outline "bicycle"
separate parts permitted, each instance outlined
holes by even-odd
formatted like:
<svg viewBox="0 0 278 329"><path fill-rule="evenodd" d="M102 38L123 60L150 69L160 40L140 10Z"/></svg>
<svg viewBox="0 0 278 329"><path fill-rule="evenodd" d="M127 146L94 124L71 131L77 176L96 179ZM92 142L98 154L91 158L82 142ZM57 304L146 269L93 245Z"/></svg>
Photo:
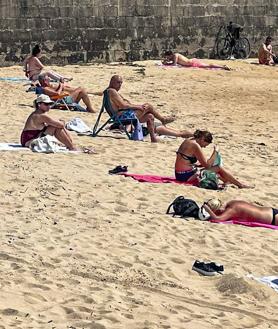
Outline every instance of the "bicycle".
<svg viewBox="0 0 278 329"><path fill-rule="evenodd" d="M220 59L229 59L233 58L240 59L245 59L249 57L251 49L250 48L250 43L247 37L240 37L240 32L244 29L236 24L231 23L227 26L225 25L221 26L218 35L216 44L217 54ZM224 31L225 36L220 38L219 37Z"/></svg>

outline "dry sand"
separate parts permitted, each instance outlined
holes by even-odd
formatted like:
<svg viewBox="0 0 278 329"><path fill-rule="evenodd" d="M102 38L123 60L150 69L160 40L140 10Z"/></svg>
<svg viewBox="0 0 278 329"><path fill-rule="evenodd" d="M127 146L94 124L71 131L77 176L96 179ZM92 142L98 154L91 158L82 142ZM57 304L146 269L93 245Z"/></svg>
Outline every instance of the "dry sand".
<svg viewBox="0 0 278 329"><path fill-rule="evenodd" d="M153 61L136 63L140 66L120 65L92 65L53 67L57 71L74 77L73 85L82 85L93 91L105 89L112 74L123 74L122 94L137 103L147 100L166 114L176 113L178 119L172 126L178 128L206 128L212 131L223 155L225 166L242 180L256 185L255 190L242 190L232 187L223 192L219 192L172 184L143 184L128 178L107 175L108 170L119 164L128 165L130 172L172 175L176 150L183 140L179 139L151 144L148 139L144 142L132 142L121 136L90 138L71 133L77 145L92 146L98 151L96 155L53 154L45 155L28 152L1 152L1 159L0 302L0 328L132 328L136 329L171 328L278 328L278 294L270 288L247 278L247 274L251 273L256 276L278 275L278 231L232 225L222 225L170 217L164 214L168 205L177 195L183 195L201 202L210 197L218 197L223 201L238 198L278 208L277 150L278 98L278 68L262 67L241 61L227 62L234 70L230 72L214 70L190 69L163 69L155 66ZM30 112L34 94L25 92L25 87L18 83L0 81L1 92L0 127L0 142L17 142L26 118ZM225 265L225 275L210 278L199 275L190 269L195 259L217 261ZM91 126L96 118L96 114L64 112L53 109L51 116L67 120L77 115ZM21 67L0 68L0 77L23 76ZM93 96L92 101L96 108L100 107L101 97Z"/></svg>

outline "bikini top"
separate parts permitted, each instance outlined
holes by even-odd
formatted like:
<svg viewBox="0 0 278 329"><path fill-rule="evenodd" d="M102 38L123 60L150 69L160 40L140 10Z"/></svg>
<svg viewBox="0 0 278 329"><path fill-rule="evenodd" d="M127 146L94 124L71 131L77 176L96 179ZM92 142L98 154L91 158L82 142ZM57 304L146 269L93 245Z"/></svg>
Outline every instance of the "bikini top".
<svg viewBox="0 0 278 329"><path fill-rule="evenodd" d="M178 154L185 160L188 161L192 164L196 163L198 161L196 157L194 156L189 156L182 153L178 151L175 153Z"/></svg>

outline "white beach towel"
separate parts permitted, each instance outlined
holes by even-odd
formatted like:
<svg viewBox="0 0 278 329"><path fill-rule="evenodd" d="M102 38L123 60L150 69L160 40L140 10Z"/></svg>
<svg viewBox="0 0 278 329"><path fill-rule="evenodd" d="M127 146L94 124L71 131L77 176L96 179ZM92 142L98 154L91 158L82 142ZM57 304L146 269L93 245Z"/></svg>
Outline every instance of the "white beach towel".
<svg viewBox="0 0 278 329"><path fill-rule="evenodd" d="M66 128L69 130L74 131L78 133L92 133L92 132L91 128L86 125L83 120L77 117L78 118L74 118L71 120L66 124Z"/></svg>
<svg viewBox="0 0 278 329"><path fill-rule="evenodd" d="M30 149L26 147L23 147L21 144L17 143L0 143L0 151L27 151Z"/></svg>
<svg viewBox="0 0 278 329"><path fill-rule="evenodd" d="M50 153L65 152L69 152L69 150L65 147L60 145L57 139L53 136L48 135L46 136L40 137L36 139L33 140L30 144L30 148L33 152L44 153Z"/></svg>
<svg viewBox="0 0 278 329"><path fill-rule="evenodd" d="M251 274L246 277L251 278L262 283L267 285L273 289L277 292L278 292L278 276L270 276L260 277L256 277Z"/></svg>

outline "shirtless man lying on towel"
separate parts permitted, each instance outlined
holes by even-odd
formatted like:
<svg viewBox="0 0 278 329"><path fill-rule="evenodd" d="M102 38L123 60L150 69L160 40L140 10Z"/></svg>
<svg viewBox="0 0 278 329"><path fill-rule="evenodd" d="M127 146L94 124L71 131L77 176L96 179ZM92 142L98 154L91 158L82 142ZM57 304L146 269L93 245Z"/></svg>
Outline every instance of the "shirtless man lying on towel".
<svg viewBox="0 0 278 329"><path fill-rule="evenodd" d="M109 95L110 101L113 109L118 113L120 118L127 118L127 116L133 113L135 114L139 121L143 123L146 122L148 126L148 128L152 142L157 142L157 140L154 129L154 123L153 125L154 118L158 119L164 125L174 121L174 117L165 117L160 114L153 106L148 103L140 104L134 104L129 101L120 95L119 91L121 87L123 82L123 78L118 75L113 75L110 81L109 87L107 88ZM121 110L130 110L123 112L121 115Z"/></svg>
<svg viewBox="0 0 278 329"><path fill-rule="evenodd" d="M29 147L31 143L34 139L48 135L54 136L63 144L70 150L77 151L77 149L74 145L72 140L69 134L65 128L65 125L63 121L58 121L53 119L48 115L46 114L49 110L53 102L47 95L41 94L35 101L35 111L32 112L27 119L25 126L21 134L21 142L22 146ZM84 149L84 153L93 153L93 151L88 149Z"/></svg>
<svg viewBox="0 0 278 329"><path fill-rule="evenodd" d="M258 206L252 203L239 200L231 200L222 208L216 210L210 203L204 203L204 207L206 211L210 214L210 219L222 221L226 221L232 219L247 221L252 221L265 224L272 225L278 225L278 209L267 207Z"/></svg>

